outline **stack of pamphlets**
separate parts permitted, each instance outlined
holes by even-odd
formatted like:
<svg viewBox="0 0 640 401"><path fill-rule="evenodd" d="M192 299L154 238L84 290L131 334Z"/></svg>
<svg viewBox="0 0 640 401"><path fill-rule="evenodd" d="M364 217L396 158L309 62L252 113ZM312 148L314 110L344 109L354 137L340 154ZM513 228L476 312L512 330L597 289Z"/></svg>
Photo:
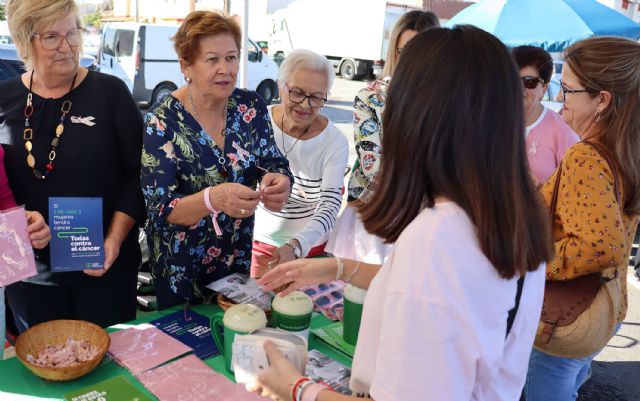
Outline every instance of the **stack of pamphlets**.
<svg viewBox="0 0 640 401"><path fill-rule="evenodd" d="M91 385L79 390L65 394L63 398L67 401L153 401L146 395L132 384L123 376L116 376L116 377Z"/></svg>
<svg viewBox="0 0 640 401"><path fill-rule="evenodd" d="M194 355L190 355L152 370L147 371L137 376L138 380L161 401L178 401L182 400L197 401L255 401L266 400L253 393L247 392L243 385L235 384L222 375L216 372Z"/></svg>
<svg viewBox="0 0 640 401"><path fill-rule="evenodd" d="M219 280L210 283L207 287L218 293L223 295L232 301L238 304L252 304L265 311L271 311L271 304L274 294L271 292L266 292L257 284L256 280L250 278L249 276L238 273L234 273Z"/></svg>
<svg viewBox="0 0 640 401"><path fill-rule="evenodd" d="M335 323L311 330L311 332L317 336L322 340L338 351L344 354L350 358L352 358L355 352L355 346L344 341L343 334L343 322L335 322Z"/></svg>
<svg viewBox="0 0 640 401"><path fill-rule="evenodd" d="M220 354L216 346L211 333L209 318L192 310L188 309L175 312L168 315L149 322L160 329L167 334L193 349L195 355L204 360L214 356Z"/></svg>
<svg viewBox="0 0 640 401"><path fill-rule="evenodd" d="M109 334L111 339L111 343L108 351L115 361L132 372L135 375L158 366L187 353L193 350L177 340L173 338L154 326L148 324L144 324Z"/></svg>
<svg viewBox="0 0 640 401"><path fill-rule="evenodd" d="M27 231L27 222L24 207L17 207L0 212L0 287L6 286L37 274L34 255L32 247Z"/></svg>
<svg viewBox="0 0 640 401"><path fill-rule="evenodd" d="M282 354L295 366L298 371L303 372L307 364L307 342L305 338L283 330L266 328L256 331L248 335L236 336L232 347L233 351L232 364L234 368L235 378L237 383L253 383L263 370L267 368L269 364L264 347L264 342L267 340L271 341Z"/></svg>
<svg viewBox="0 0 640 401"><path fill-rule="evenodd" d="M305 374L315 380L324 382L336 391L346 395L350 395L351 391L349 387L349 383L351 374L351 369L317 350L310 350L308 353L308 361Z"/></svg>

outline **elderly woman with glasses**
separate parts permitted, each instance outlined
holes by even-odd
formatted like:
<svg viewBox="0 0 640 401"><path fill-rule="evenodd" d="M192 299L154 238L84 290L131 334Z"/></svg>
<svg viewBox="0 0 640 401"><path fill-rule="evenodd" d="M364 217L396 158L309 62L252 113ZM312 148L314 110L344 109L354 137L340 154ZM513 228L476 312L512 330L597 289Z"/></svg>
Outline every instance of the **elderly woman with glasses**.
<svg viewBox="0 0 640 401"><path fill-rule="evenodd" d="M149 219L147 226L150 260L159 310L187 301L204 301L207 297L205 285L234 273L249 274L255 211L259 203L272 212L281 211L289 196L291 179L287 161L276 145L266 106L257 93L236 87L241 41L240 27L232 18L210 11L196 11L188 15L174 37L174 45L187 84L179 88L152 109L145 117L141 181Z"/></svg>
<svg viewBox="0 0 640 401"><path fill-rule="evenodd" d="M8 24L19 54L27 69L21 76L0 83L0 125L8 132L9 145L5 146L5 164L9 183L18 204L25 204L27 209L37 211L47 219L50 214L49 201L51 197L101 198L102 210L86 210L98 214L103 227L104 243L103 269L53 273L49 247L36 251L38 275L7 287L6 292L18 329L22 331L35 324L54 319L82 319L106 326L135 318L137 269L141 259L136 226L144 221L144 204L139 184L142 119L138 109L126 85L118 78L79 67L83 33L78 6L71 0L12 0L7 3ZM82 270L84 263L68 267Z"/></svg>
<svg viewBox="0 0 640 401"><path fill-rule="evenodd" d="M570 146L579 141L577 134L566 124L558 114L544 107L541 101L548 88L553 68L553 62L549 53L540 48L532 46L520 46L512 49L512 55L518 66L523 86L525 115L525 132L528 161L535 180L540 184L546 182L558 166L563 155Z"/></svg>
<svg viewBox="0 0 640 401"><path fill-rule="evenodd" d="M348 141L339 129L320 111L327 99L335 74L332 66L325 57L308 50L299 49L292 52L280 67L278 81L281 103L268 108L277 146L288 161L295 180L290 198L282 211L274 212L260 205L256 212L256 225L254 234L252 264L252 276L259 277L268 266L302 257L322 255L328 235L334 224L341 205L343 179L348 160Z"/></svg>

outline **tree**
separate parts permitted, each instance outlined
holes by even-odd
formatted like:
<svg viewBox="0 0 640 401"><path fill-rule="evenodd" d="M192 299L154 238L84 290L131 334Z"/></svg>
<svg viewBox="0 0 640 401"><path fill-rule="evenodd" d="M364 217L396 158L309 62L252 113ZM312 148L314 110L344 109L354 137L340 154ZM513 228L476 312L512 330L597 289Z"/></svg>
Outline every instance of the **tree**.
<svg viewBox="0 0 640 401"><path fill-rule="evenodd" d="M103 18L102 14L99 10L95 12L86 14L81 18L83 18L83 22L85 26L93 26L100 27L102 18Z"/></svg>
<svg viewBox="0 0 640 401"><path fill-rule="evenodd" d="M5 7L5 5L0 4L0 20L6 20Z"/></svg>

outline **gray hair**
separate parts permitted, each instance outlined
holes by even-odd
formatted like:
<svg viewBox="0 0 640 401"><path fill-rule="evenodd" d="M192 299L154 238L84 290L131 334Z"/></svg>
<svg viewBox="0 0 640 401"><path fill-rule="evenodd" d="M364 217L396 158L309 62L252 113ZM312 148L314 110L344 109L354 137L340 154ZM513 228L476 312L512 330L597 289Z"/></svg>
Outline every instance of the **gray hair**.
<svg viewBox="0 0 640 401"><path fill-rule="evenodd" d="M286 83L298 70L305 69L316 72L326 73L327 78L327 94L332 87L335 76L335 72L333 67L326 57L306 49L296 49L288 55L280 67L278 75L278 87L283 88Z"/></svg>

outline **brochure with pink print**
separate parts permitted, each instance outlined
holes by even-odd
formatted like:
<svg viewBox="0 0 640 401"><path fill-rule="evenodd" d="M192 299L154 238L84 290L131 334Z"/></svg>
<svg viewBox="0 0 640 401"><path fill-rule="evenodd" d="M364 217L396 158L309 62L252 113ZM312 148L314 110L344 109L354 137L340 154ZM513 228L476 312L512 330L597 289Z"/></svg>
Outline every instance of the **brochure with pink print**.
<svg viewBox="0 0 640 401"><path fill-rule="evenodd" d="M0 212L0 287L6 286L37 274L32 246L27 233L27 221L24 207L16 207Z"/></svg>
<svg viewBox="0 0 640 401"><path fill-rule="evenodd" d="M147 371L136 376L139 381L161 401L187 400L192 401L264 401L265 399L253 393L247 392L244 386L234 383L222 375L216 372L194 355L189 355L185 357L152 370Z"/></svg>
<svg viewBox="0 0 640 401"><path fill-rule="evenodd" d="M192 349L152 325L147 324L143 324L109 334L111 339L111 343L109 349L109 354L121 365L128 369L135 375L156 367L193 350Z"/></svg>

